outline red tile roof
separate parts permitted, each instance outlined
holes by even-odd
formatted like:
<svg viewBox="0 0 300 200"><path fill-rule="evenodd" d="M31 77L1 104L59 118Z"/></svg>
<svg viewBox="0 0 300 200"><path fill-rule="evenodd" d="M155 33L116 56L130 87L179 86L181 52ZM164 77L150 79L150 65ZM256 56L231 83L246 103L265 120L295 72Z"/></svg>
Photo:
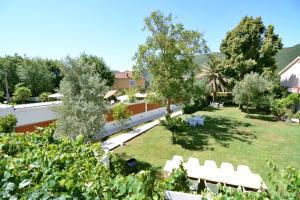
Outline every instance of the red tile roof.
<svg viewBox="0 0 300 200"><path fill-rule="evenodd" d="M116 72L115 75L116 80L117 79L121 79L132 78L132 72L130 71L126 71L124 72Z"/></svg>

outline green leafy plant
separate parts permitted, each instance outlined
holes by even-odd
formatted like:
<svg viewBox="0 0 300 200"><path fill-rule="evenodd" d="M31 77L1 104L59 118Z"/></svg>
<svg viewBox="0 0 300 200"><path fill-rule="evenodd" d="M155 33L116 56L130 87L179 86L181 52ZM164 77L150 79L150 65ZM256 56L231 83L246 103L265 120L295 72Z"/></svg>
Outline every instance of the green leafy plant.
<svg viewBox="0 0 300 200"><path fill-rule="evenodd" d="M128 97L130 103L136 102L135 101L136 99L135 94L137 93L137 89L135 88L128 88L130 89L127 89L126 88L125 93Z"/></svg>
<svg viewBox="0 0 300 200"><path fill-rule="evenodd" d="M9 133L15 131L15 128L17 123L17 119L15 115L11 114L1 117L0 118L0 134L1 132L4 133Z"/></svg>
<svg viewBox="0 0 300 200"><path fill-rule="evenodd" d="M44 92L40 94L39 97L39 101L44 102L49 101L49 97L50 93L48 92Z"/></svg>
<svg viewBox="0 0 300 200"><path fill-rule="evenodd" d="M176 191L189 192L190 190L190 182L189 184L187 173L182 164L183 163L181 163L178 169L172 171L171 174L166 181L166 189L169 190Z"/></svg>
<svg viewBox="0 0 300 200"><path fill-rule="evenodd" d="M13 94L13 97L14 101L23 103L31 97L31 90L29 88L22 86L20 87L18 87Z"/></svg>
<svg viewBox="0 0 300 200"><path fill-rule="evenodd" d="M176 133L178 133L182 132L186 130L186 122L181 118L180 117L176 117L172 118L171 116L167 114L165 117L165 120L161 120L160 123L161 125L165 127L169 130L171 131L172 135L172 139L173 143L176 143Z"/></svg>
<svg viewBox="0 0 300 200"><path fill-rule="evenodd" d="M112 108L113 118L118 121L121 125L121 129L123 130L125 124L128 119L130 118L131 114L131 113L128 108L126 104L122 103L119 103L117 104Z"/></svg>

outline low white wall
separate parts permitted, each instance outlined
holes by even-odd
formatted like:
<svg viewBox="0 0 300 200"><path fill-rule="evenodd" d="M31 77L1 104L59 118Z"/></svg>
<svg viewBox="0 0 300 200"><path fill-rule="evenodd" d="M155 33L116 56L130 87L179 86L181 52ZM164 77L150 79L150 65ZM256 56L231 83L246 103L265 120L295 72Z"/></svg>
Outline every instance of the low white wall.
<svg viewBox="0 0 300 200"><path fill-rule="evenodd" d="M37 103L36 103L20 105L15 106L5 105L0 105L0 116L4 116L10 114L14 114L17 118L18 122L17 123L17 127L20 126L32 124L47 121L54 120L57 118L55 114L52 110L52 107L60 104L62 102L58 101L53 102Z"/></svg>

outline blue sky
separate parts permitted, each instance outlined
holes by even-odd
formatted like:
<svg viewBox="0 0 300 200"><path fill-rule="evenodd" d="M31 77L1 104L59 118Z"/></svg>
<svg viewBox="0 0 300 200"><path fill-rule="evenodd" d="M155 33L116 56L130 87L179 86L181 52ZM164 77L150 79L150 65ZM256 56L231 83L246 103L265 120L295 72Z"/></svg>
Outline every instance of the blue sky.
<svg viewBox="0 0 300 200"><path fill-rule="evenodd" d="M145 41L147 33L142 31L144 18L149 15L151 11L159 9L165 14L172 13L175 18L175 22L183 23L187 29L197 30L204 33L209 46L212 51L219 51L219 46L227 31L235 27L244 15L261 16L266 25L273 24L276 32L282 38L285 48L300 43L300 0L294 0L225 0L180 0L147 0L108 0L104 1L98 0L72 0L4 0L0 0L0 55L7 55L17 53L26 55L60 59L67 55L77 56L82 52L101 56L112 69L119 70L131 69L133 63L132 58L137 49L138 45Z"/></svg>

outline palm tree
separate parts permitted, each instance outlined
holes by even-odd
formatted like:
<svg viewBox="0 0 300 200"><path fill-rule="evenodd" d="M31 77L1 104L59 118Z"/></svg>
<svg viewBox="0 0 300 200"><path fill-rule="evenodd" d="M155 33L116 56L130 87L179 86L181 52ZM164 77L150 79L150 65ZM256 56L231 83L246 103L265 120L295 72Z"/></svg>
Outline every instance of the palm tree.
<svg viewBox="0 0 300 200"><path fill-rule="evenodd" d="M219 89L221 89L222 92L224 92L226 88L225 87L227 80L224 76L222 72L220 67L222 63L220 59L213 55L209 55L208 53L209 60L208 63L205 64L201 66L200 72L197 77L200 77L198 78L204 77L208 79L210 88L212 89L213 102L215 101L216 95Z"/></svg>

